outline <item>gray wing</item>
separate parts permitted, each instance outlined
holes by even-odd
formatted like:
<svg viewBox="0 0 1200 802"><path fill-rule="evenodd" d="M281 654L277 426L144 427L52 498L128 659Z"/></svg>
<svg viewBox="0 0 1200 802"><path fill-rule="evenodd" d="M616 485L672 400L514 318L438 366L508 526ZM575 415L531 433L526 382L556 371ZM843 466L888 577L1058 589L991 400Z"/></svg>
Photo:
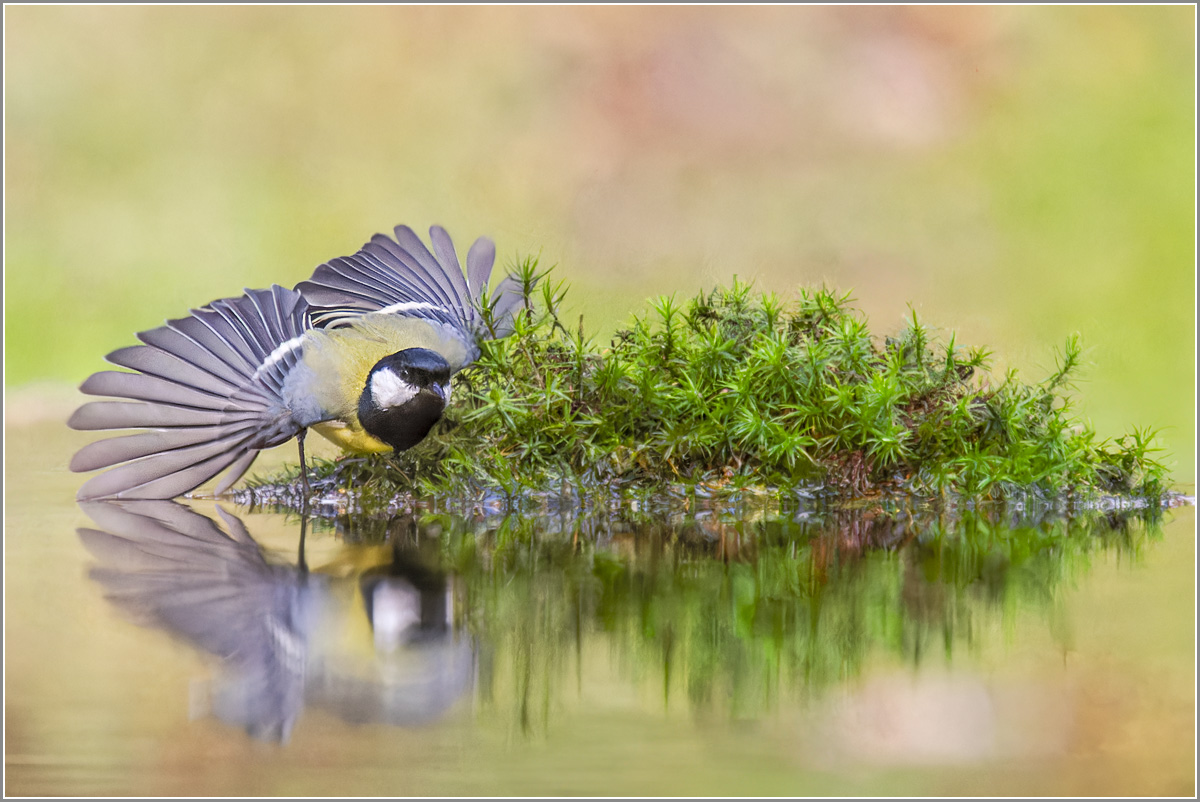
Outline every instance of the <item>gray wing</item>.
<svg viewBox="0 0 1200 802"><path fill-rule="evenodd" d="M71 459L71 471L88 471L118 466L87 481L77 494L80 500L103 498L166 499L176 497L229 469L216 491L221 494L244 474L261 449L285 443L303 428L294 420L283 398L283 382L302 354L304 332L310 328L307 304L298 292L275 285L265 290L249 290L240 298L217 300L185 317L137 335L144 345L123 348L107 356L109 362L137 372L103 371L92 375L80 388L84 394L129 399L139 403L101 401L84 404L68 420L69 427L81 430L147 429L140 433L101 440L84 447Z"/></svg>
<svg viewBox="0 0 1200 802"><path fill-rule="evenodd" d="M455 327L466 341L507 336L512 330L512 316L523 299L519 280L507 276L490 295L488 316L481 309L495 258L495 246L490 239L479 237L468 252L465 274L448 233L438 225L430 229L432 252L408 226L396 226L394 239L378 233L353 256L336 258L318 267L311 278L295 287L311 305L313 326L331 328L350 324L355 317L375 311L425 319Z"/></svg>

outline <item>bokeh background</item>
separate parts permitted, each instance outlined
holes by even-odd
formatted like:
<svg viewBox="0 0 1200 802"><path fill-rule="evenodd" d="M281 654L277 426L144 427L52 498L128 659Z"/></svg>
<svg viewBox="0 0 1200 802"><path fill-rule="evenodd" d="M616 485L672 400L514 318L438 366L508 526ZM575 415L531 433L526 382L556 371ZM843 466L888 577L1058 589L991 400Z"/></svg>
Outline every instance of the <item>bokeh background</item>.
<svg viewBox="0 0 1200 802"><path fill-rule="evenodd" d="M1077 330L1090 350L1078 401L1102 435L1118 435L1133 425L1161 427L1179 481L1195 480L1195 7L458 7L5 7L5 385L9 426L69 409L74 386L137 331L244 288L300 281L321 261L355 250L366 238L397 223L446 225L464 247L479 233L495 238L502 264L535 253L573 286L568 301L600 338L612 332L653 293L691 294L737 275L784 294L801 284L825 282L851 291L879 334L897 329L911 308L960 342L994 347L997 371L1014 366L1032 380L1051 370L1054 349Z"/></svg>

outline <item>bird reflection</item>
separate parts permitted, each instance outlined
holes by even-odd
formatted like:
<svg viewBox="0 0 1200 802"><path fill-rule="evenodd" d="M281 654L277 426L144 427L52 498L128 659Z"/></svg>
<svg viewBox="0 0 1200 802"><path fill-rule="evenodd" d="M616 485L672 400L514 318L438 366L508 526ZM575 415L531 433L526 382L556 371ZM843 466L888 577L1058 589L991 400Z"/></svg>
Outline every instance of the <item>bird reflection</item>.
<svg viewBox="0 0 1200 802"><path fill-rule="evenodd" d="M404 726L439 719L473 683L475 659L472 642L453 628L453 578L429 566L411 546L394 543L391 564L370 569L355 582L305 568L302 545L299 566L272 563L238 518L218 508L222 524L181 504L167 501L103 501L79 505L99 527L78 529L81 540L97 561L89 575L104 587L106 597L139 625L161 627L222 660L221 670L211 685L208 707L212 714L262 740L287 741L305 706L321 707L352 723L378 722ZM357 651L347 643L365 611L373 632L373 648ZM356 590L361 590L362 606L355 602Z"/></svg>

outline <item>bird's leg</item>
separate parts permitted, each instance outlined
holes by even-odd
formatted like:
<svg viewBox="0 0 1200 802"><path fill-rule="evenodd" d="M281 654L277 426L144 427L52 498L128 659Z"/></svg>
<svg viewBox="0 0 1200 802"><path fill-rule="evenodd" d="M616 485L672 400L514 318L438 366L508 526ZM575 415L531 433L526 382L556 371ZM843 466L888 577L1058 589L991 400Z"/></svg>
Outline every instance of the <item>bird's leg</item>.
<svg viewBox="0 0 1200 802"><path fill-rule="evenodd" d="M300 470L302 482L303 494L303 507L302 512L306 517L309 510L311 495L311 491L308 480L306 463L304 452L304 443L307 429L302 429L297 436L299 450Z"/></svg>
<svg viewBox="0 0 1200 802"><path fill-rule="evenodd" d="M301 514L301 526L298 557L298 566L301 572L307 573L307 566L305 556L305 541L311 495L307 474L307 468L304 453L304 442L307 429L302 429L297 436L299 452L300 468L303 492L303 502Z"/></svg>
<svg viewBox="0 0 1200 802"><path fill-rule="evenodd" d="M302 515L301 522L301 526L298 553L298 568L303 573L307 573L308 569L305 557L305 548L306 530L308 519L308 515Z"/></svg>

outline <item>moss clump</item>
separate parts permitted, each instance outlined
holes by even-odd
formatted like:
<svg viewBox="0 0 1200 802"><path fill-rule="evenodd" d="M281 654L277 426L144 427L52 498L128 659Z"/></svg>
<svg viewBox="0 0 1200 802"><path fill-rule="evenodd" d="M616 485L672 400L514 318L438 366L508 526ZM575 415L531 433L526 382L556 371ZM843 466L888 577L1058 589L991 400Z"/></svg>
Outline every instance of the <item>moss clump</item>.
<svg viewBox="0 0 1200 802"><path fill-rule="evenodd" d="M489 488L510 497L570 486L573 490L671 487L707 494L757 487L792 488L801 485L843 497L891 491L927 496L952 493L995 500L1031 494L1044 498L1112 494L1158 497L1164 493L1165 468L1153 458L1152 434L1137 430L1114 441L1102 440L1074 415L1068 390L1082 353L1077 337L1070 337L1058 358L1058 370L1041 382L1024 384L1012 370L998 380L987 375L988 351L940 341L915 316L895 337L875 338L848 297L825 289L804 289L790 302L738 282L683 302L661 297L604 348L559 317L565 288L539 274L535 259L520 266L527 302L511 337L484 343L481 358L458 380L457 401L438 430L417 449L387 458L319 465L318 472L381 498L403 492L442 494L456 488Z"/></svg>

